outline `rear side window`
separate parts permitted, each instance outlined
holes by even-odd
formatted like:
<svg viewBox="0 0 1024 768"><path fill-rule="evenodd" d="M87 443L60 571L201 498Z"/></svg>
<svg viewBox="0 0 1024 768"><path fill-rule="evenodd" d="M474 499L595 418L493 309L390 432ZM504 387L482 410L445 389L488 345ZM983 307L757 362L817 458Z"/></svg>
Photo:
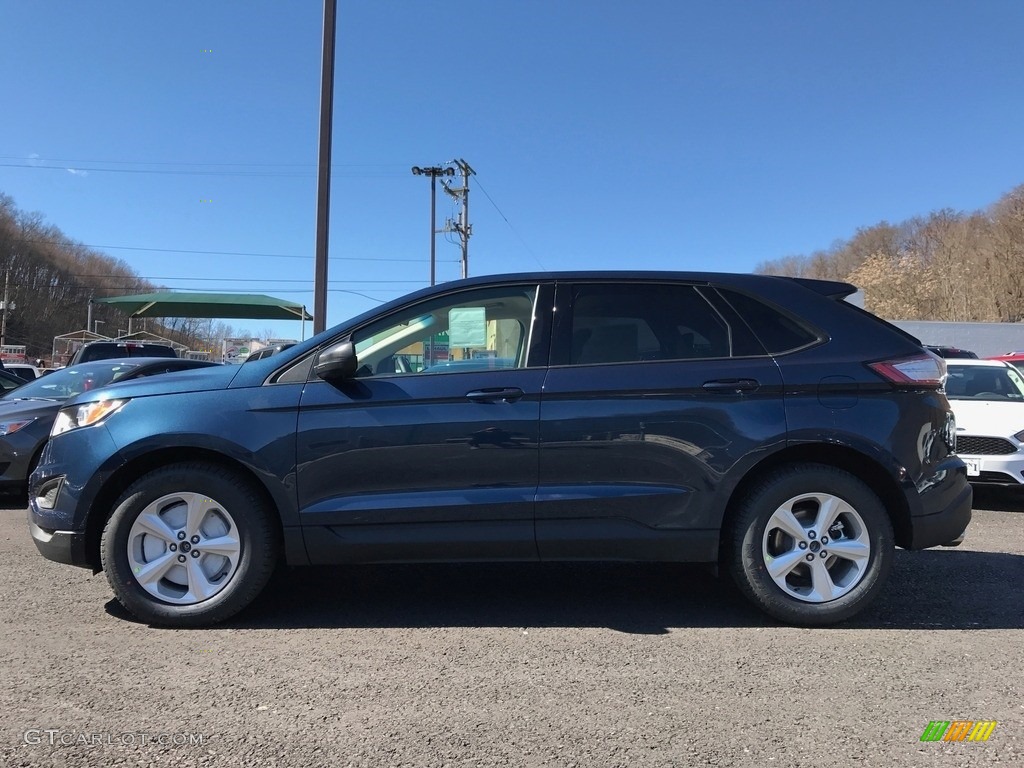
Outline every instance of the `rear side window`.
<svg viewBox="0 0 1024 768"><path fill-rule="evenodd" d="M750 327L754 333L770 354L781 354L814 344L820 340L819 334L812 330L797 319L751 296L733 290L718 288L719 292L733 307Z"/></svg>
<svg viewBox="0 0 1024 768"><path fill-rule="evenodd" d="M569 364L578 365L646 361L730 357L732 353L731 330L724 318L693 286L649 284L603 285L578 285L573 289Z"/></svg>
<svg viewBox="0 0 1024 768"><path fill-rule="evenodd" d="M173 348L159 344L149 344L133 342L103 342L90 344L82 348L74 360L76 364L90 361L106 359L117 359L129 357L161 357L176 358L177 356Z"/></svg>

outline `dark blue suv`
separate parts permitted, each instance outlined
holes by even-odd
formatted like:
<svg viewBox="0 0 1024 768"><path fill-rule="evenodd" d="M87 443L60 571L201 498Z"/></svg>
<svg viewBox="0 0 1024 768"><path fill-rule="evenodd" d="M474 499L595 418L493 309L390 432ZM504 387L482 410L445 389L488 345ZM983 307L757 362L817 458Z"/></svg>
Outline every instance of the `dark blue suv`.
<svg viewBox="0 0 1024 768"><path fill-rule="evenodd" d="M958 543L970 520L972 498L963 463L954 454L955 423L941 388L946 364L902 331L842 300L855 290L849 284L753 275L633 272L526 274L468 279L413 293L262 360L111 386L76 397L61 410L30 486L30 529L40 552L53 560L104 571L120 603L145 622L176 626L202 626L229 618L256 597L281 559L292 565L426 561L630 560L722 563L754 604L784 622L814 626L845 620L869 604L885 583L896 546L912 549Z"/></svg>

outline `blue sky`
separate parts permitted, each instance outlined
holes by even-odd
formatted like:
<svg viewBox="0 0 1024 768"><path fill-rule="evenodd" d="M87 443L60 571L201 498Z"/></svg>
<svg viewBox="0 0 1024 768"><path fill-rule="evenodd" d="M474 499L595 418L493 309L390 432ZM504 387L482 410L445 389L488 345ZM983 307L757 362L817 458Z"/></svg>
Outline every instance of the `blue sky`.
<svg viewBox="0 0 1024 768"><path fill-rule="evenodd" d="M470 194L470 275L542 269L615 268L750 271L761 261L821 249L881 220L897 221L943 208L981 209L1024 181L1024 153L1020 145L1024 92L1019 66L1024 4L1013 0L681 2L608 0L338 0L328 325L429 283L429 181L409 169L464 157L476 171ZM0 190L74 239L122 260L143 277L173 289L265 293L312 305L322 5L319 0L183 0L155 3L132 0L0 0L0 62L4 77L0 123ZM438 281L457 279L459 248L437 236ZM298 322L230 321L237 328L298 338ZM455 212L446 196L438 194L438 225Z"/></svg>

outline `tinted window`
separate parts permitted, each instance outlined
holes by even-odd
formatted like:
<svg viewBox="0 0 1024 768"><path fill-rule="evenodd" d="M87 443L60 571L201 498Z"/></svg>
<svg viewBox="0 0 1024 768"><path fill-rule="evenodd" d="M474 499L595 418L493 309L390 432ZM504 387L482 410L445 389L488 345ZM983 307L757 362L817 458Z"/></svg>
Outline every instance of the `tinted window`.
<svg viewBox="0 0 1024 768"><path fill-rule="evenodd" d="M162 344L150 344L134 342L95 342L86 345L79 350L72 359L72 364L104 359L114 359L130 357L177 357L173 348Z"/></svg>
<svg viewBox="0 0 1024 768"><path fill-rule="evenodd" d="M585 285L576 287L573 294L569 363L574 364L593 364L642 361L729 357L731 353L731 337L729 325L692 285L676 285L639 284L635 285Z"/></svg>
<svg viewBox="0 0 1024 768"><path fill-rule="evenodd" d="M19 387L25 383L26 381L14 375L3 374L5 375L0 375L0 391L7 391Z"/></svg>
<svg viewBox="0 0 1024 768"><path fill-rule="evenodd" d="M722 294L744 319L767 350L773 354L779 354L807 346L820 340L818 334L807 327L795 318L748 295L731 290L719 289Z"/></svg>
<svg viewBox="0 0 1024 768"><path fill-rule="evenodd" d="M443 373L525 367L538 289L535 285L506 287L462 292L408 308L357 331L353 337L359 364L358 377L404 374Z"/></svg>

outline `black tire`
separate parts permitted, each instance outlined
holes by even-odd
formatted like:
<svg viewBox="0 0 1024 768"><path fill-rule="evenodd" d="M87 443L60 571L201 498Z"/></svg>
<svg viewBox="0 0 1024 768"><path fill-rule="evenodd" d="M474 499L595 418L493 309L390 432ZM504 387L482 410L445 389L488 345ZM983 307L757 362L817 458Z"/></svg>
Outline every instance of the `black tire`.
<svg viewBox="0 0 1024 768"><path fill-rule="evenodd" d="M892 523L880 499L865 483L849 473L832 466L807 463L780 468L757 483L737 505L726 540L728 567L743 594L763 611L786 624L820 626L847 620L868 606L885 584L894 559L894 539ZM848 506L838 519L843 524L826 529L824 546L813 524L802 539L788 535L775 515L781 508L796 510L798 520L804 525L826 509L825 504L843 502ZM869 546L867 557L839 556L827 550L830 543L847 552ZM820 583L834 588L835 597L823 597L825 590L814 591ZM774 577L769 571L769 560L781 571ZM828 580L821 577L823 568L830 574Z"/></svg>
<svg viewBox="0 0 1024 768"><path fill-rule="evenodd" d="M204 463L182 463L155 470L139 478L120 496L101 536L101 563L119 603L141 620L151 624L178 627L208 626L226 620L251 603L269 581L278 560L279 544L273 511L249 482L229 470ZM152 536L135 526L144 511L148 519L178 519L189 507L187 499L211 502L199 516L210 522L195 537L201 540L193 546L187 538L167 547L168 551L142 564L143 568L167 557L176 561L168 566L167 575L153 581L149 589L143 587L132 568L141 573L140 560L146 556L145 548L153 549L182 536L174 523L167 526L176 534L168 538ZM192 568L213 562L214 577L202 584L217 590L212 596L196 599L190 585L181 596L172 592L180 586L172 578L192 584ZM225 530L237 541L237 553L229 555L199 551L205 541L226 541ZM198 562L180 561L186 551Z"/></svg>

